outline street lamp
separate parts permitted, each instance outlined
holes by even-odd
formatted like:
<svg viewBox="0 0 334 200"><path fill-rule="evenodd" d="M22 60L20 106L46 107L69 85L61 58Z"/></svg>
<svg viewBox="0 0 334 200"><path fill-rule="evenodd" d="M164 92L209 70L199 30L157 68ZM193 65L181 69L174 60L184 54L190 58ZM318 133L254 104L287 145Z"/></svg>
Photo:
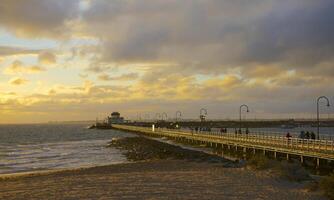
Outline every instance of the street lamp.
<svg viewBox="0 0 334 200"><path fill-rule="evenodd" d="M176 111L175 116L175 121L177 122L178 121L178 117L181 118L182 116L182 115L181 111Z"/></svg>
<svg viewBox="0 0 334 200"><path fill-rule="evenodd" d="M164 119L164 115L167 122L168 115L167 117L167 115L164 111L161 116L162 120Z"/></svg>
<svg viewBox="0 0 334 200"><path fill-rule="evenodd" d="M330 105L329 100L326 96L320 96L319 98L318 96L317 103L317 137L318 141L320 139L319 134L320 130L319 132L320 128L320 118L319 114L320 116L319 111L319 102L321 99L325 99L327 102L327 107L331 106Z"/></svg>
<svg viewBox="0 0 334 200"><path fill-rule="evenodd" d="M240 125L240 129L239 130L241 134L242 123L241 125L242 122L242 119L241 114L243 106L244 108L245 106L247 110L245 111L248 112L249 112L249 109L247 105L245 104L244 104L240 106L239 109L239 115Z"/></svg>
<svg viewBox="0 0 334 200"><path fill-rule="evenodd" d="M201 108L200 111L200 120L203 121L205 120L205 116L207 115L207 110L203 108ZM204 113L203 114L203 112L204 112Z"/></svg>

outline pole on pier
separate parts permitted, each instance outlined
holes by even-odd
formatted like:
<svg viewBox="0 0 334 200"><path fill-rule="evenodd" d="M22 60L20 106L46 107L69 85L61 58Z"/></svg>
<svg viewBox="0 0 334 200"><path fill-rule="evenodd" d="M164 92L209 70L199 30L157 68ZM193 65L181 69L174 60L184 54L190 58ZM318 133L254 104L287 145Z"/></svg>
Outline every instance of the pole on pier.
<svg viewBox="0 0 334 200"><path fill-rule="evenodd" d="M248 112L249 112L249 109L247 105L245 104L244 104L240 106L239 109L239 118L240 122L239 120L240 124L239 123L240 127L239 126L240 129L239 130L241 134L242 123L242 119L241 114L243 106L244 108L245 106L247 110L245 111Z"/></svg>
<svg viewBox="0 0 334 200"><path fill-rule="evenodd" d="M321 99L325 99L327 102L327 107L331 106L330 105L329 100L326 96L320 96L319 98L318 96L317 103L317 137L318 141L320 138L319 134L320 130L319 132L320 126L320 121L319 106L319 102Z"/></svg>
<svg viewBox="0 0 334 200"><path fill-rule="evenodd" d="M179 121L177 120L180 119L181 119L182 115L181 111L176 111L175 116L175 122Z"/></svg>
<svg viewBox="0 0 334 200"><path fill-rule="evenodd" d="M201 122L205 121L205 119L207 115L208 114L206 109L205 108L201 108L200 111L200 118Z"/></svg>

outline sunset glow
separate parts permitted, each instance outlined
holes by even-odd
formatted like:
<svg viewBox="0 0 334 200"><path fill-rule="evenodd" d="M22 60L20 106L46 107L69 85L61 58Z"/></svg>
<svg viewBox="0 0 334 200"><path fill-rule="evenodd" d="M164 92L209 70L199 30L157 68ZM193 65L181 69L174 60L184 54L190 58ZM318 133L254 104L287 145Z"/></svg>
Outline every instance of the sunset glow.
<svg viewBox="0 0 334 200"><path fill-rule="evenodd" d="M198 118L200 108L205 107L208 111L208 118L215 119L237 118L239 105L247 102L251 110L247 118L315 118L316 98L326 94L333 102L334 86L334 15L334 0L302 0L282 1L266 0L235 1L212 0L205 1L153 0L1 0L0 5L0 123L33 123L53 121L66 121L93 120L97 117L103 117L113 111L119 111L128 118L135 118L140 115L152 118L156 112L165 112L173 117L176 110L182 110L183 118ZM333 112L332 108L321 108L324 115L330 117Z"/></svg>

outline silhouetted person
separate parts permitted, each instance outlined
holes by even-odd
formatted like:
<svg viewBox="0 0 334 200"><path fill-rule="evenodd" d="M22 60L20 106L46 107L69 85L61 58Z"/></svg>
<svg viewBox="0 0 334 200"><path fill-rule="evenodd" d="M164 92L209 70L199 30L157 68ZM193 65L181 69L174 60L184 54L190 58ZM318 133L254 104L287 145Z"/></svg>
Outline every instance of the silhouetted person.
<svg viewBox="0 0 334 200"><path fill-rule="evenodd" d="M291 139L290 138L292 137L289 132L286 134L287 141L288 139L288 144L289 144Z"/></svg>
<svg viewBox="0 0 334 200"><path fill-rule="evenodd" d="M299 138L304 139L305 137L305 132L303 131L301 131L299 137Z"/></svg>
<svg viewBox="0 0 334 200"><path fill-rule="evenodd" d="M312 131L310 135L311 139L316 139L315 133Z"/></svg>
<svg viewBox="0 0 334 200"><path fill-rule="evenodd" d="M248 136L249 132L249 129L247 127L246 129L246 133Z"/></svg>
<svg viewBox="0 0 334 200"><path fill-rule="evenodd" d="M310 134L308 130L305 134L305 139L310 139Z"/></svg>

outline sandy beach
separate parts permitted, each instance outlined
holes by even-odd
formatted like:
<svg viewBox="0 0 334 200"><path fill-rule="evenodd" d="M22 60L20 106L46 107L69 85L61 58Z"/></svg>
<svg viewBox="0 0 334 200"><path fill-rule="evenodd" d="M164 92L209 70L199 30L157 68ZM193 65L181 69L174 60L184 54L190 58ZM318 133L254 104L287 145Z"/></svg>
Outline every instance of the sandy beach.
<svg viewBox="0 0 334 200"><path fill-rule="evenodd" d="M243 167L238 164L216 156L189 150L181 150L180 147L142 138L133 138L117 141L114 145L122 149L127 157L137 161L135 162L88 168L43 172L5 176L0 177L0 199L126 199L279 199L325 199L318 193L310 192L305 189L305 183L290 182L273 176L266 171L258 171Z"/></svg>
<svg viewBox="0 0 334 200"><path fill-rule="evenodd" d="M301 184L274 179L268 175L242 168L225 168L218 164L202 162L195 162L175 160L161 160L159 161L148 161L133 163L112 165L85 169L69 170L48 173L13 176L9 178L4 178L0 180L0 199L114 199L280 199L323 199L318 194L312 193L308 193Z"/></svg>

